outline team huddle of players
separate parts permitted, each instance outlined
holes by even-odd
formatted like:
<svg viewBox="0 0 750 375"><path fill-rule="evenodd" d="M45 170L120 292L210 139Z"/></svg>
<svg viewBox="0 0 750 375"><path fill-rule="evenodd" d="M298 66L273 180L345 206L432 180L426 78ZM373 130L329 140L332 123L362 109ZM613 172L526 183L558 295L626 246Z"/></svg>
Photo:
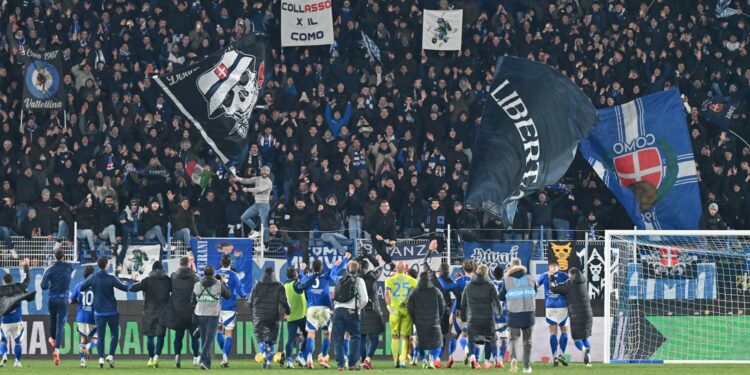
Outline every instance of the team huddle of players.
<svg viewBox="0 0 750 375"><path fill-rule="evenodd" d="M538 286L544 287L546 319L550 332L550 346L554 366L568 365L565 355L568 339L568 303L565 296L571 291L570 274L578 282L581 276L574 268L567 273L559 271L557 264L551 263L548 272L534 280L517 259L513 259L508 270L498 267L491 270L470 260L463 262L463 271L452 275L448 263L433 272L426 261L421 272L401 262L395 264L393 273L385 281L384 301L389 317L393 363L396 368L421 365L425 368L452 368L457 349L463 350L464 363L472 368L503 368L510 338L510 371L519 371L518 358L523 354L523 372L530 373L531 330L534 324L535 298ZM340 283L351 257L349 252L326 272L320 260L287 270L287 280L283 287L287 326L287 341L283 352L274 354L275 337L259 341L258 362L268 369L274 361L286 367L315 367L316 337L320 336L322 344L317 356L317 365L329 369L329 352L331 348L333 304L331 285ZM362 322L362 332L346 332L336 346L343 349L348 360L361 361L361 368L373 369L372 359L379 344L378 340L385 327L382 323L376 283L383 273L382 258L360 259L356 277L363 279L367 290L367 304L356 308L356 319ZM76 305L76 324L80 339L81 367L85 367L88 354L95 344L100 354L100 367L104 362L104 342L97 342L97 329L103 331L102 317L117 316L116 303L112 294L113 310L94 306L94 293L104 285L106 289L138 290L121 282L97 280L95 276L106 277L104 272L95 274L92 266L84 267L84 279L63 297ZM236 324L238 298L244 298L238 275L231 270L231 262L225 259L217 273L231 295L221 298L216 340L223 352L221 366L228 367L232 344L232 332ZM14 341L15 367L21 367L21 350L19 344L23 331L20 301L2 317L1 367L7 363L9 338ZM55 364L61 363L55 331L61 332L62 326L52 302L65 290L54 282L55 276L70 275L71 266L61 261L46 271L41 286L50 290L50 311ZM26 291L29 282L28 264L23 264L27 275L23 282L14 284L10 274L4 275L0 298ZM573 335L578 348L584 352L584 362L590 367L590 321L589 327ZM163 335L149 338L149 367L157 367L160 350L154 354L152 348L163 346ZM363 342L358 355L348 354L350 333ZM113 367L116 332L110 343L110 355L105 359ZM194 365L201 361L194 346ZM106 322L112 332L119 322ZM445 366L441 360L444 354L448 357ZM447 354L442 350L447 339ZM483 345L484 357L479 358ZM101 268L106 271L106 261Z"/></svg>

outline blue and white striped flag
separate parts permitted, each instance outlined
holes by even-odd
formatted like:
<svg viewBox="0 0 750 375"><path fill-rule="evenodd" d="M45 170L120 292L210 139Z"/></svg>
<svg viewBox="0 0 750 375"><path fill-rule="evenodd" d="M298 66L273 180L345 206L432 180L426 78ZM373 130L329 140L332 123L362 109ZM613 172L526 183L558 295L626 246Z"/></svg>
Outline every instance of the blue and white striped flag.
<svg viewBox="0 0 750 375"><path fill-rule="evenodd" d="M716 15L717 18L726 18L735 15L741 14L740 10L729 8L731 0L717 0Z"/></svg>
<svg viewBox="0 0 750 375"><path fill-rule="evenodd" d="M379 49L375 42L363 31L361 31L362 39L362 43L366 49L369 55L373 57L379 64L382 64L380 53Z"/></svg>

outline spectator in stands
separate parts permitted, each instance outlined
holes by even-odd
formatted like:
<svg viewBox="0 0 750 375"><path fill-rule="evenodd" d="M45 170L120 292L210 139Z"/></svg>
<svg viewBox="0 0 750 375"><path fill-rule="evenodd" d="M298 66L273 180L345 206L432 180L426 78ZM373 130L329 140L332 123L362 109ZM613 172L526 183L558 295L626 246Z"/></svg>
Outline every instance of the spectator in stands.
<svg viewBox="0 0 750 375"><path fill-rule="evenodd" d="M418 201L414 191L409 192L406 204L401 207L399 214L398 223L399 235L405 238L413 238L419 236L423 233L422 222L422 217L425 210L421 201Z"/></svg>
<svg viewBox="0 0 750 375"><path fill-rule="evenodd" d="M595 213L592 211L587 215L585 220L577 227L576 240L585 240L587 234L591 240L596 236L603 238L604 232L604 228L599 221Z"/></svg>
<svg viewBox="0 0 750 375"><path fill-rule="evenodd" d="M441 205L440 201L436 199L432 199L430 203L430 207L423 212L421 227L424 235L426 235L429 241L437 240L439 252L443 250L445 245L445 233L447 228L448 220L445 210Z"/></svg>
<svg viewBox="0 0 750 375"><path fill-rule="evenodd" d="M319 196L315 199L321 202L318 206L318 216L319 228L321 232L321 240L329 244L334 248L342 255L350 250L339 242L349 240L343 233L343 221L336 195L331 194L325 201Z"/></svg>
<svg viewBox="0 0 750 375"><path fill-rule="evenodd" d="M277 209L283 211L283 223L280 229L281 235L288 249L294 249L294 242L298 242L302 255L303 262L308 264L309 258L308 244L310 232L312 229L312 219L315 213L314 209L307 205L302 197L297 197L294 207L289 208L285 208L283 204L280 204Z"/></svg>
<svg viewBox="0 0 750 375"><path fill-rule="evenodd" d="M726 223L718 212L719 210L718 204L714 202L714 203L709 204L708 209L702 215L700 221L700 229L705 230L724 230L728 229L728 228Z"/></svg>
<svg viewBox="0 0 750 375"><path fill-rule="evenodd" d="M104 197L103 204L94 201L96 221L96 226L99 239L109 241L112 252L115 253L117 250L116 225L118 221L119 214L115 205L114 197L110 196Z"/></svg>
<svg viewBox="0 0 750 375"><path fill-rule="evenodd" d="M249 238L259 238L260 234L256 229L257 225L253 220L256 216L259 217L261 224L265 231L263 240L268 241L267 231L269 218L270 202L270 196L273 186L270 176L270 169L267 165L261 168L261 175L249 178L235 177L230 178L232 182L238 182L243 185L252 185L252 187L243 187L241 191L253 193L255 199L254 204L243 213L241 218L243 222L249 226L251 231Z"/></svg>
<svg viewBox="0 0 750 375"><path fill-rule="evenodd" d="M19 234L28 240L33 237L37 237L42 236L41 223L34 208L30 208L27 212L27 218L21 223L20 232Z"/></svg>
<svg viewBox="0 0 750 375"><path fill-rule="evenodd" d="M360 237L362 230L362 225L364 214L364 204L367 198L365 190L363 186L361 178L355 177L349 186L346 194L347 200L343 203L348 219L348 230L349 238L355 241Z"/></svg>
<svg viewBox="0 0 750 375"><path fill-rule="evenodd" d="M88 252L92 255L93 259L97 259L97 251L94 238L95 234L95 229L98 224L94 207L92 194L88 194L73 210L74 215L74 219L77 224L77 230L75 235L79 239L86 240L88 247Z"/></svg>
<svg viewBox="0 0 750 375"><path fill-rule="evenodd" d="M241 233L243 223L240 216L245 212L248 207L244 201L240 200L237 192L233 190L229 194L229 200L224 205L224 213L223 222L226 226L227 232L230 237Z"/></svg>
<svg viewBox="0 0 750 375"><path fill-rule="evenodd" d="M28 209L38 199L41 189L37 179L33 177L32 169L29 167L23 168L23 173L17 178L16 185L15 205L16 211L16 223L15 227L19 227L22 220L26 218Z"/></svg>
<svg viewBox="0 0 750 375"><path fill-rule="evenodd" d="M191 236L197 236L198 232L196 227L193 213L190 204L189 198L185 196L179 198L179 204L174 204L175 196L171 191L167 191L167 196L171 211L170 220L175 238L181 240L187 247L190 243Z"/></svg>
<svg viewBox="0 0 750 375"><path fill-rule="evenodd" d="M537 194L537 201L531 201L529 196L524 199L531 205L531 226L532 234L535 239L540 238L546 240L553 240L552 231L553 226L552 211L553 207L564 198L564 196L560 196L549 202L548 192L542 191Z"/></svg>
<svg viewBox="0 0 750 375"><path fill-rule="evenodd" d="M150 241L156 240L160 243L162 247L166 247L167 243L164 234L164 230L166 229L168 221L167 216L161 206L158 199L152 199L147 207L143 207L142 214L142 227L145 231L144 238Z"/></svg>
<svg viewBox="0 0 750 375"><path fill-rule="evenodd" d="M379 208L368 217L366 223L365 228L370 234L375 252L382 257L383 261L392 268L393 264L391 257L387 250L387 246L395 246L397 236L395 215L390 209L390 203L386 200L382 200L379 205ZM376 260L373 254L367 254L368 259L375 267L379 266L380 262Z"/></svg>
<svg viewBox="0 0 750 375"><path fill-rule="evenodd" d="M197 226L201 235L205 237L216 237L218 227L221 221L221 211L218 203L215 199L215 193L211 190L207 190L203 198L198 203L198 208L194 211L194 215L197 216Z"/></svg>
<svg viewBox="0 0 750 375"><path fill-rule="evenodd" d="M463 203L460 201L454 201L452 216L452 228L455 228L457 237L460 241L475 242L479 237L477 230L479 229L479 222L477 217L473 210L469 210L465 209Z"/></svg>
<svg viewBox="0 0 750 375"><path fill-rule="evenodd" d="M116 265L121 266L130 244L134 241L141 241L144 239L143 232L143 224L142 219L145 208L139 207L138 200L132 199L127 206L118 217L118 221L121 226L122 234L122 249L117 254Z"/></svg>
<svg viewBox="0 0 750 375"><path fill-rule="evenodd" d="M33 207L36 212L36 216L39 222L41 236L46 236L51 235L56 227L57 223L55 220L53 223L53 215L50 191L47 189L43 189L41 193L41 200L36 201Z"/></svg>
<svg viewBox="0 0 750 375"><path fill-rule="evenodd" d="M11 251L15 248L11 237L14 235L14 231L16 216L16 211L13 202L13 197L7 196L2 199L4 199L4 203L0 209L0 236L4 242L6 250Z"/></svg>

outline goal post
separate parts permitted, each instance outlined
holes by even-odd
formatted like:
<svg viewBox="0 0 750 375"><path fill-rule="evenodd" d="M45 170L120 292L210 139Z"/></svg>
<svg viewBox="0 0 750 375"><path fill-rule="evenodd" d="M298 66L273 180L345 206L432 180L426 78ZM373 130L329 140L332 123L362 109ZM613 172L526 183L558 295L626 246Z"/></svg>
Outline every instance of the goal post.
<svg viewBox="0 0 750 375"><path fill-rule="evenodd" d="M604 363L750 363L750 257L750 231L605 231L604 339Z"/></svg>

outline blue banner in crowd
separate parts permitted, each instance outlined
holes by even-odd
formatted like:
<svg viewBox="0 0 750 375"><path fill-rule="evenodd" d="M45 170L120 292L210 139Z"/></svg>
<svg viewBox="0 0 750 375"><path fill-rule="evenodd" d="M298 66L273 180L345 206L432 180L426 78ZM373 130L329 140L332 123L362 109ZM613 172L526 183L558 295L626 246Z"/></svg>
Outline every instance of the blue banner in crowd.
<svg viewBox="0 0 750 375"><path fill-rule="evenodd" d="M581 151L596 172L623 205L636 226L640 229L697 229L702 211L695 165L684 110L678 90L668 90L643 97L616 107L599 110L599 122L589 137L580 142Z"/></svg>
<svg viewBox="0 0 750 375"><path fill-rule="evenodd" d="M217 269L220 268L220 260L226 255L232 259L232 268L238 275L242 283L244 292L248 294L251 292L253 283L253 241L250 239L238 238L191 238L191 248L195 257L195 261L197 272L202 275L207 265L211 265Z"/></svg>
<svg viewBox="0 0 750 375"><path fill-rule="evenodd" d="M747 90L743 90L732 95L705 100L701 107L701 116L718 126L729 131L733 119L738 117L738 110L744 97L747 93Z"/></svg>
<svg viewBox="0 0 750 375"><path fill-rule="evenodd" d="M524 266L529 269L533 245L533 241L520 241L511 243L491 242L463 242L464 259L473 259L476 263L487 265L491 270L499 265L506 269L509 267L511 259L515 257L519 258Z"/></svg>

